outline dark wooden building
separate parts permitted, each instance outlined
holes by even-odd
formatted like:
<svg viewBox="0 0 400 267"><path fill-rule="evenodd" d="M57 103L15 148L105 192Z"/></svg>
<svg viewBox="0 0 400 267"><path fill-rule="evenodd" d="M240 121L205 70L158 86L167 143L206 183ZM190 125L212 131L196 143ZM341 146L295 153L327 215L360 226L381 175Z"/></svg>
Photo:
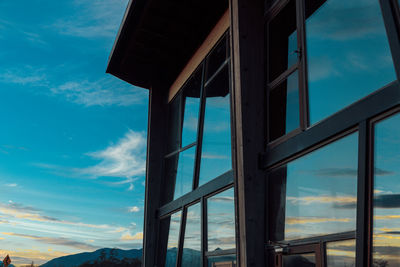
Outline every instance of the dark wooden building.
<svg viewBox="0 0 400 267"><path fill-rule="evenodd" d="M149 109L143 263L145 267L216 266L359 266L400 266L400 99L400 10L398 0L143 0L132 0L129 4L110 58L107 71L131 84L148 89L150 93Z"/></svg>

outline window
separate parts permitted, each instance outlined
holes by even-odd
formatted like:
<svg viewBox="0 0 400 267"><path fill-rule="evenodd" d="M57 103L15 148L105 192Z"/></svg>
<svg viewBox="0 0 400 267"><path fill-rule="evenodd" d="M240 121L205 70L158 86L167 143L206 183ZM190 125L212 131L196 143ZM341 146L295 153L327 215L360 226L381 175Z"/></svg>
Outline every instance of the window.
<svg viewBox="0 0 400 267"><path fill-rule="evenodd" d="M368 1L360 0L349 1L331 0L324 1L320 0L296 1L292 0L282 7L275 5L272 10L267 22L268 56L267 90L269 95L268 99L268 142L284 140L283 136L289 137L325 119L397 79L379 1L375 0Z"/></svg>
<svg viewBox="0 0 400 267"><path fill-rule="evenodd" d="M268 5L265 14L267 47L266 81L268 106L267 145L264 153L260 159L266 171L266 250L269 266L300 266L300 261L308 266L396 266L400 264L398 236L400 212L397 197L400 193L397 187L398 179L400 126L400 86L398 75L400 68L399 15L399 1L358 0L352 1L328 0L287 0Z"/></svg>
<svg viewBox="0 0 400 267"><path fill-rule="evenodd" d="M400 263L400 257L398 252L400 251L399 235L400 215L400 188L399 184L400 162L400 114L396 114L374 125L374 164L373 205L373 260L375 264L387 262L388 266L398 266Z"/></svg>
<svg viewBox="0 0 400 267"><path fill-rule="evenodd" d="M271 223L275 226L270 228L270 239L275 241L303 239L315 236L351 231L356 229L357 174L358 155L357 134L354 133L278 168L272 171L268 177L268 195L271 206L269 217L277 219Z"/></svg>
<svg viewBox="0 0 400 267"><path fill-rule="evenodd" d="M233 177L231 153L230 71L229 41L228 34L224 35L187 81L170 103L168 127L169 132L168 143L168 150L165 160L164 172L165 176L163 204L158 211L161 221L159 256L161 255L161 265L178 267L185 266L200 266L206 264L210 266L236 266L236 250ZM177 219L180 215L180 227L172 222ZM172 221L168 229L168 220Z"/></svg>
<svg viewBox="0 0 400 267"><path fill-rule="evenodd" d="M231 148L230 105L229 58L227 40L225 36L216 46L170 103L169 130L169 152L166 156L166 160L168 193L165 199L167 203L184 195L232 169Z"/></svg>
<svg viewBox="0 0 400 267"><path fill-rule="evenodd" d="M187 208L186 219L185 231L184 235L182 255L182 266L200 266L201 262L201 206L199 202Z"/></svg>
<svg viewBox="0 0 400 267"><path fill-rule="evenodd" d="M379 1L352 0L352 1L329 0L319 5L309 4L313 1L307 1L306 10L310 15L305 22L307 50L309 107L310 125L315 123L382 87L396 79L394 68L382 15L380 10Z"/></svg>
<svg viewBox="0 0 400 267"><path fill-rule="evenodd" d="M207 199L207 222L208 242L207 251L227 250L231 249L235 249L235 228L234 205L234 195L233 188L225 191Z"/></svg>
<svg viewBox="0 0 400 267"><path fill-rule="evenodd" d="M179 240L179 234L181 222L182 212L178 212L173 214L167 219L165 219L166 223L169 224L168 239L166 257L165 263L165 267L174 267L176 266L177 258L178 244Z"/></svg>
<svg viewBox="0 0 400 267"><path fill-rule="evenodd" d="M269 242L274 245L289 247L286 253L277 252L276 266L321 266L322 261L328 262L328 266L351 266L355 259L355 239L356 224L358 156L358 133L356 132L343 137L299 158L274 169L269 173L267 186L268 208ZM320 244L324 244L322 254Z"/></svg>

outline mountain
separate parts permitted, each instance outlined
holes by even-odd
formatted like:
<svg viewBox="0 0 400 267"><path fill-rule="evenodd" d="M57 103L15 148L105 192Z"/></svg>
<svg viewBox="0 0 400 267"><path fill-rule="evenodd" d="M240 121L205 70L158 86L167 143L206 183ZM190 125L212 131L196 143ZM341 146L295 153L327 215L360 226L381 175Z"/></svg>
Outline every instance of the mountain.
<svg viewBox="0 0 400 267"><path fill-rule="evenodd" d="M77 267L82 264L86 262L93 262L100 259L101 256L107 259L111 258L111 256L119 260L126 258L133 259L141 259L142 255L142 249L137 249L127 250L106 248L102 248L93 252L87 252L71 255L61 257L53 259L40 266L43 267Z"/></svg>

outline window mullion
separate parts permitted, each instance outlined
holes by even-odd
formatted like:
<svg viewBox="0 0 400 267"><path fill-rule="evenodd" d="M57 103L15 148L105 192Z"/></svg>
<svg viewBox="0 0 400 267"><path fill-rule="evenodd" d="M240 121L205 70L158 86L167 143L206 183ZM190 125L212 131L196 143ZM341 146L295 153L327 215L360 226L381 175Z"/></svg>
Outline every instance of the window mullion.
<svg viewBox="0 0 400 267"><path fill-rule="evenodd" d="M207 259L205 258L205 254L207 250L207 199L204 197L202 197L201 200L201 205L202 209L201 216L201 265L202 267L206 267L207 265Z"/></svg>
<svg viewBox="0 0 400 267"><path fill-rule="evenodd" d="M307 63L306 44L305 21L305 1L301 0L296 0L296 19L298 36L297 41L298 41L299 57L299 91L300 123L300 129L305 130L309 125L309 117L308 100L307 77Z"/></svg>
<svg viewBox="0 0 400 267"><path fill-rule="evenodd" d="M369 132L370 124L365 120L359 123L358 163L357 188L357 220L356 243L356 266L358 267L367 266L368 250L368 222L370 221L368 218L369 214L368 209L369 211L369 189L371 186L368 179L369 175L369 150L370 144Z"/></svg>
<svg viewBox="0 0 400 267"><path fill-rule="evenodd" d="M199 176L201 160L201 150L202 146L203 134L204 119L206 95L204 87L205 83L206 63L207 62L203 61L202 68L201 82L200 93L200 109L198 123L197 143L196 152L196 157L194 173L193 186L193 190L197 188L199 183Z"/></svg>
<svg viewBox="0 0 400 267"><path fill-rule="evenodd" d="M397 79L400 79L400 37L399 33L400 27L400 21L396 22L395 17L396 15L398 21L400 18L399 10L392 10L399 5L395 1L379 0L382 12L384 22L390 47L394 65L397 77Z"/></svg>
<svg viewBox="0 0 400 267"><path fill-rule="evenodd" d="M187 211L187 207L182 207L181 223L179 236L178 247L178 252L176 264L176 267L181 267L182 259L183 246L185 231L186 223Z"/></svg>

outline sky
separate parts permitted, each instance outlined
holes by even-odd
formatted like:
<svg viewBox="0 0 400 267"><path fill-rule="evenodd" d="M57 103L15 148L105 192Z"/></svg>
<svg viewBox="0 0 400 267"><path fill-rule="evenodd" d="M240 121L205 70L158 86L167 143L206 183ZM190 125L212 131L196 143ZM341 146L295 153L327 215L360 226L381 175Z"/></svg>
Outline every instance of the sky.
<svg viewBox="0 0 400 267"><path fill-rule="evenodd" d="M14 264L35 262L39 264L55 257L106 247L116 247L124 249L141 248L142 244L147 116L148 91L123 82L105 72L107 62L127 4L128 0L43 0L29 1L1 0L0 6L0 189L0 259L9 253Z"/></svg>

